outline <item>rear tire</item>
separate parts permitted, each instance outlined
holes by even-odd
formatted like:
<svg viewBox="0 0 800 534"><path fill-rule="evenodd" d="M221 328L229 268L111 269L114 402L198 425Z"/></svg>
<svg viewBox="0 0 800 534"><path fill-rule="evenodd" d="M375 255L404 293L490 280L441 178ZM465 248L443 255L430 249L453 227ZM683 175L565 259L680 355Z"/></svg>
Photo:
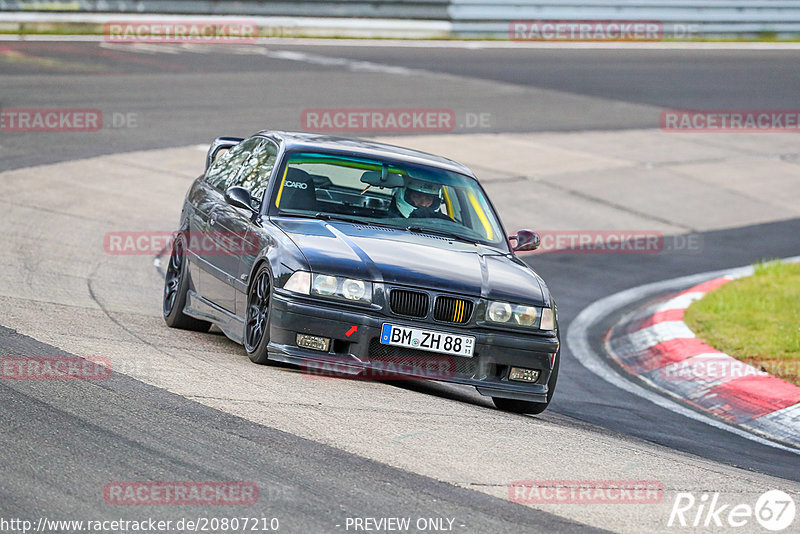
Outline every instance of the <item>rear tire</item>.
<svg viewBox="0 0 800 534"><path fill-rule="evenodd" d="M187 260L185 254L185 247L184 238L180 235L174 240L166 273L163 300L163 316L168 327L201 332L208 332L212 323L191 317L183 313L186 302L186 298L189 286L189 278Z"/></svg>
<svg viewBox="0 0 800 534"><path fill-rule="evenodd" d="M497 397L491 398L497 409L508 412L522 414L528 414L537 415L542 413L548 408L553 396L557 382L560 364L560 349L556 359L555 365L548 381L548 386L547 401L543 403L517 400Z"/></svg>
<svg viewBox="0 0 800 534"><path fill-rule="evenodd" d="M265 263L257 270L248 293L244 335L244 343L245 349L251 361L258 364L268 364L269 324L271 297L271 280L270 271Z"/></svg>

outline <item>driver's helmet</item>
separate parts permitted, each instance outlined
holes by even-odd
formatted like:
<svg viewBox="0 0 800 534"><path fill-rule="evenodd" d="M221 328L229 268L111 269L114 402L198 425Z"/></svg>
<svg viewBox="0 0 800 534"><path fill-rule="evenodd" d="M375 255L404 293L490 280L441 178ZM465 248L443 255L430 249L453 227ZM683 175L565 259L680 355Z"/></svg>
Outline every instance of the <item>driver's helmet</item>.
<svg viewBox="0 0 800 534"><path fill-rule="evenodd" d="M396 207L404 217L409 217L412 212L418 207L413 201L412 196L412 192L418 193L430 197L432 202L429 209L436 211L440 206L442 187L440 184L409 177L406 182L406 185L398 190L395 195L395 199Z"/></svg>

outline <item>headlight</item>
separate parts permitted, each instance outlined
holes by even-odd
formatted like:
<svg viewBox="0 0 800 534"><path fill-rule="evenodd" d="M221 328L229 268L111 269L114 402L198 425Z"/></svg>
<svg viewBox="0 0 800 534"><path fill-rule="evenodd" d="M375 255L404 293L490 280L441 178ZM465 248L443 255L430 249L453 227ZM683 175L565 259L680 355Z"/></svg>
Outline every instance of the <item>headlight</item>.
<svg viewBox="0 0 800 534"><path fill-rule="evenodd" d="M342 294L346 299L359 301L364 298L366 291L366 285L362 280L349 279L345 279L342 284Z"/></svg>
<svg viewBox="0 0 800 534"><path fill-rule="evenodd" d="M521 326L532 326L536 320L537 314L537 310L535 307L518 305L514 307L513 318L516 323Z"/></svg>
<svg viewBox="0 0 800 534"><path fill-rule="evenodd" d="M540 330L555 330L555 319L554 312L552 308L543 308L540 326Z"/></svg>
<svg viewBox="0 0 800 534"><path fill-rule="evenodd" d="M301 271L296 271L291 275L289 279L285 284L283 288L288 291L307 295L310 293L311 275L309 272Z"/></svg>
<svg viewBox="0 0 800 534"><path fill-rule="evenodd" d="M505 323L511 319L512 313L512 309L510 304L503 302L491 302L487 309L486 318L492 322Z"/></svg>
<svg viewBox="0 0 800 534"><path fill-rule="evenodd" d="M336 294L338 283L336 277L332 276L315 274L313 277L312 289L312 293L323 296L331 296Z"/></svg>
<svg viewBox="0 0 800 534"><path fill-rule="evenodd" d="M321 274L313 274L311 278L311 294L327 297L343 299L352 302L370 304L372 300L372 283L360 280Z"/></svg>
<svg viewBox="0 0 800 534"><path fill-rule="evenodd" d="M485 317L487 321L495 323L504 324L512 326L533 327L537 322L537 317L542 316L538 327L543 330L554 330L554 323L553 310L550 308L540 308L531 306L514 304L500 301L492 301L488 303Z"/></svg>

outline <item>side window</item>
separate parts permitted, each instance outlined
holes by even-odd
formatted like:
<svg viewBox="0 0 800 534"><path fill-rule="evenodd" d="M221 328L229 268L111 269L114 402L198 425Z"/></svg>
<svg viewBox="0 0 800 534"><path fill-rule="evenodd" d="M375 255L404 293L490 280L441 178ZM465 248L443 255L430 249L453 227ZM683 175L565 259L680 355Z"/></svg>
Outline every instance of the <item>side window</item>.
<svg viewBox="0 0 800 534"><path fill-rule="evenodd" d="M225 191L229 186L230 182L234 179L243 163L249 158L252 151L262 143L263 139L259 138L252 138L243 141L218 158L212 165L206 175L206 181L211 185L221 191Z"/></svg>
<svg viewBox="0 0 800 534"><path fill-rule="evenodd" d="M229 186L235 185L243 187L249 190L253 198L260 201L267 187L268 182L277 158L277 147L272 142L262 139L260 144L252 150L249 157L243 164L239 173Z"/></svg>

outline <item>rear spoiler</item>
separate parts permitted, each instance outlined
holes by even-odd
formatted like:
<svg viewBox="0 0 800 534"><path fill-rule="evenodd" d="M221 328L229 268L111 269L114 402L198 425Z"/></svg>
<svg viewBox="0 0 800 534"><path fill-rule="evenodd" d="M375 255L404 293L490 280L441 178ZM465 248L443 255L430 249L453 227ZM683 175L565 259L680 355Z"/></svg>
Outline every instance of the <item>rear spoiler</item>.
<svg viewBox="0 0 800 534"><path fill-rule="evenodd" d="M220 150L232 148L241 142L244 138L230 137L217 137L211 144L208 150L206 160L206 172L215 160L215 159Z"/></svg>

